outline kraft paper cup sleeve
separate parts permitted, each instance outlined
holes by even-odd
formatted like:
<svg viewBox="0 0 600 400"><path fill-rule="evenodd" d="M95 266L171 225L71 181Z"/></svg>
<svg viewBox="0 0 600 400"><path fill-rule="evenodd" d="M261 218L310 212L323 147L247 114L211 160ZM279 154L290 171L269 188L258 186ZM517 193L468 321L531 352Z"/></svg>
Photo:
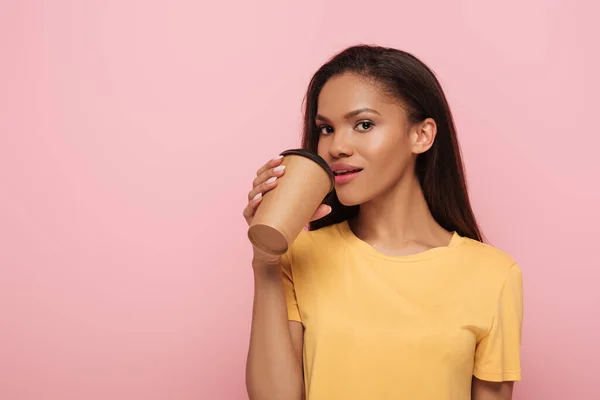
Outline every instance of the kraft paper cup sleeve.
<svg viewBox="0 0 600 400"><path fill-rule="evenodd" d="M294 155L302 156L310 159L314 161L319 165L325 170L329 177L331 182L331 186L329 191L327 195L333 191L335 187L335 177L333 172L325 160L317 154L313 152L303 149L290 149L280 153L281 156Z"/></svg>
<svg viewBox="0 0 600 400"><path fill-rule="evenodd" d="M335 183L333 173L325 161L315 153L301 149L292 149L281 153L284 158L283 164L288 167L279 184L272 190L266 193L248 230L248 238L256 248L268 254L275 255L283 255L300 232L310 217L330 192L334 189Z"/></svg>

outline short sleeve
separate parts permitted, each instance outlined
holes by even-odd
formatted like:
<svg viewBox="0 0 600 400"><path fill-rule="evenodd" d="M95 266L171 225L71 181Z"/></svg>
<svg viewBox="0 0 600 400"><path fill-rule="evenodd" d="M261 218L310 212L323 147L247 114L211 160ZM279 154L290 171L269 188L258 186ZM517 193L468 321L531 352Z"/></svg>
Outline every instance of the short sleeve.
<svg viewBox="0 0 600 400"><path fill-rule="evenodd" d="M522 332L523 306L522 274L519 266L515 263L509 270L497 302L491 327L488 333L478 342L475 353L474 376L482 380L495 382L510 381L521 381L520 349Z"/></svg>
<svg viewBox="0 0 600 400"><path fill-rule="evenodd" d="M287 305L288 317L289 321L296 321L301 322L301 319L297 302L296 295L293 278L292 269L292 263L291 250L282 256L281 266L283 283Z"/></svg>

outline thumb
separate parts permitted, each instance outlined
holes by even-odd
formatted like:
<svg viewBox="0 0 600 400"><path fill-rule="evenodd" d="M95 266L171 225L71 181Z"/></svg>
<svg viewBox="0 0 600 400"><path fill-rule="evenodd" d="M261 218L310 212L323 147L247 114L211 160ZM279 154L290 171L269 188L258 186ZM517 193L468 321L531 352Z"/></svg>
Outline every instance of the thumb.
<svg viewBox="0 0 600 400"><path fill-rule="evenodd" d="M310 221L314 221L324 217L330 213L331 213L332 209L329 205L321 204L317 209L311 218Z"/></svg>

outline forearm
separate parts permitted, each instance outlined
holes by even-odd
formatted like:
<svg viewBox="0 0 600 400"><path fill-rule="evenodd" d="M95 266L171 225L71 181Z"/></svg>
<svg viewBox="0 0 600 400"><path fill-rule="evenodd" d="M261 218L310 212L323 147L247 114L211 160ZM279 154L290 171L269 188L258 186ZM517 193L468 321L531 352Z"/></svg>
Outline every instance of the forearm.
<svg viewBox="0 0 600 400"><path fill-rule="evenodd" d="M272 266L254 266L254 300L249 353L247 362L246 381L249 396L251 400L301 400L303 396L303 380L302 363L296 356L291 336L287 314L287 309L280 268Z"/></svg>

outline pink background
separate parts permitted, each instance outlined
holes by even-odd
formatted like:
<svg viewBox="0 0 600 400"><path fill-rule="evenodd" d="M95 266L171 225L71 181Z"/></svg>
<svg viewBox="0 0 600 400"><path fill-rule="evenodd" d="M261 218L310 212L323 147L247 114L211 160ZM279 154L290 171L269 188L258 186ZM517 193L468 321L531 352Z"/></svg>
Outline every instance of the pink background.
<svg viewBox="0 0 600 400"><path fill-rule="evenodd" d="M517 386L515 399L600 399L597 375L600 368L598 341L600 299L598 295L600 216L598 108L599 76L597 4L567 0L443 1L240 1L7 1L0 2L0 396L1 400L132 399L245 399L244 366L248 338L252 288L250 250L241 213L254 171L267 159L298 143L302 96L311 74L333 53L359 41L394 46L416 53L438 73L453 107L465 156L475 210L490 241L519 260L525 277L526 309L523 350L524 382Z"/></svg>

